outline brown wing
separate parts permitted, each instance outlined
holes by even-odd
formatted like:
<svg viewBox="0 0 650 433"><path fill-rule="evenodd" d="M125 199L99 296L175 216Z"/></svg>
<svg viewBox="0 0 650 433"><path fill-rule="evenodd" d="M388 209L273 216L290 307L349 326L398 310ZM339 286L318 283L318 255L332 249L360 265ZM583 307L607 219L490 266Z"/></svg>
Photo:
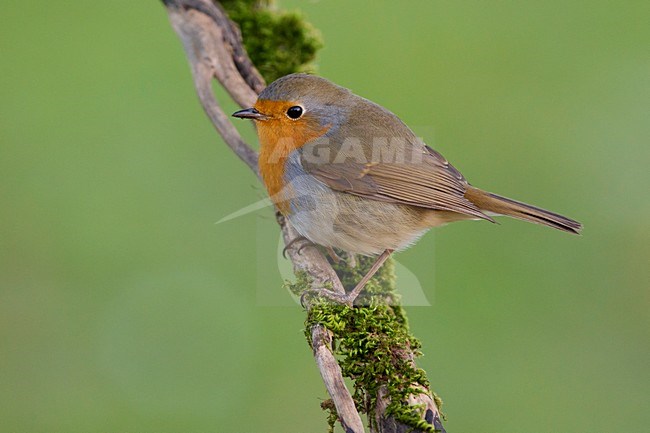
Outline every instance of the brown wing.
<svg viewBox="0 0 650 433"><path fill-rule="evenodd" d="M346 102L346 107L337 113L347 113L343 119L333 119L328 125L337 125L329 129L322 140L314 140L301 149L301 163L305 171L335 190L371 199L404 204L430 209L451 211L493 221L476 206L464 197L468 184L460 172L450 165L442 155L427 146L396 116L384 108L363 98L350 94ZM313 155L329 155L324 162Z"/></svg>
<svg viewBox="0 0 650 433"><path fill-rule="evenodd" d="M464 197L468 184L460 172L451 165L437 152L427 146L422 146L422 159L416 162L392 163L377 162L361 163L353 161L318 163L310 163L303 158L303 167L308 173L335 190L372 199L438 210L452 211L492 221L494 221Z"/></svg>

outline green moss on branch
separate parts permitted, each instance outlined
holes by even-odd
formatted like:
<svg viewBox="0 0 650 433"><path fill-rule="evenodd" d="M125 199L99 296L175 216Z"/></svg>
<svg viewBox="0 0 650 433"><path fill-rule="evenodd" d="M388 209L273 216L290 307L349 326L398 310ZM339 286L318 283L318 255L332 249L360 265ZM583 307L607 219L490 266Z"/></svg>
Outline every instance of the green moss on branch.
<svg viewBox="0 0 650 433"><path fill-rule="evenodd" d="M268 83L282 76L296 72L313 72L313 62L317 52L322 46L321 38L314 28L299 14L295 12L281 12L274 9L271 0L224 0L219 1L233 21L238 24L241 30L243 42L249 56L256 67Z"/></svg>
<svg viewBox="0 0 650 433"><path fill-rule="evenodd" d="M385 387L390 402L384 415L392 417L404 425L426 432L435 432L434 427L423 420L423 407L408 405L408 396L425 392L430 386L423 370L416 367L411 357L419 356L421 344L410 332L404 311L395 292L394 264L390 259L370 281L358 301L361 306L350 307L329 302L323 299L313 300L307 317L305 333L309 341L311 337L311 328L317 324L322 324L333 333L332 347L341 367L343 375L353 380L355 405L359 411L370 415L369 420L373 423L380 387ZM333 264L347 290L351 290L372 265L374 258L360 257L358 266L350 270L345 263ZM310 287L308 278L302 274L295 283L288 283L289 289L296 294ZM442 403L437 399L436 404Z"/></svg>

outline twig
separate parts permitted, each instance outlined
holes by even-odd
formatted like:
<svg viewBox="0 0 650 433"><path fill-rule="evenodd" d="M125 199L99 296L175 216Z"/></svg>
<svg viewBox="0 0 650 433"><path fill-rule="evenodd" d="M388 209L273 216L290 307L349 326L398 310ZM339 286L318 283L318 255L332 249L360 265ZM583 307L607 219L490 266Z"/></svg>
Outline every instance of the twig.
<svg viewBox="0 0 650 433"><path fill-rule="evenodd" d="M222 109L212 92L211 79L216 78L236 103L243 107L251 107L266 84L250 60L243 46L239 29L230 20L220 5L209 0L162 0L167 9L172 26L181 40L190 64L194 83L200 102L215 128L235 154L259 177L256 152L245 142ZM330 332L323 325L314 325L311 330L313 353L327 390L334 403L340 422L346 433L363 433L363 424L350 393L345 386L340 367L332 353ZM276 211L276 219L281 229L288 256L293 264L294 272L304 272L311 278L313 288L329 286L336 291L343 294L345 290L335 272L320 251L312 245L298 245L290 243L299 236L281 214ZM384 415L388 402L386 394L379 393L376 411L376 424L382 433L416 431ZM425 420L443 432L438 409L434 401L427 392L410 397L409 403L422 405L425 409ZM413 356L410 352L403 356Z"/></svg>
<svg viewBox="0 0 650 433"><path fill-rule="evenodd" d="M312 327L312 346L314 357L327 390L332 399L342 426L345 432L363 432L363 425L352 398L346 387L342 376L341 369L332 352L331 343L331 335L327 329L321 325L316 325Z"/></svg>
<svg viewBox="0 0 650 433"><path fill-rule="evenodd" d="M235 44L241 48L241 38L233 33L234 26L212 2L205 0L164 0L172 26L182 41L191 68L194 84L202 106L216 129L230 148L258 175L256 152L245 143L216 100L212 92L211 81L214 76L240 106L251 106L257 98L257 92L250 86L263 87L263 81L244 52L246 61L240 61L240 68L247 67L250 84L243 78L234 62L232 54L234 48L230 44Z"/></svg>

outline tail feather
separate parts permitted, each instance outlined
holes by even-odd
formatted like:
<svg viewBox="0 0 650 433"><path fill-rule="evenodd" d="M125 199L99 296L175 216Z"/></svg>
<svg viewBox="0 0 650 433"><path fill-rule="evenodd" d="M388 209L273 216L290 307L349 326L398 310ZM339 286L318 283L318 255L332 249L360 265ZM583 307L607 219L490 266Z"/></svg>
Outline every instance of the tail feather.
<svg viewBox="0 0 650 433"><path fill-rule="evenodd" d="M508 216L526 221L540 224L575 234L579 234L582 228L582 224L569 218L543 209L487 192L471 186L469 186L465 194L465 197L483 211L491 212L500 215Z"/></svg>

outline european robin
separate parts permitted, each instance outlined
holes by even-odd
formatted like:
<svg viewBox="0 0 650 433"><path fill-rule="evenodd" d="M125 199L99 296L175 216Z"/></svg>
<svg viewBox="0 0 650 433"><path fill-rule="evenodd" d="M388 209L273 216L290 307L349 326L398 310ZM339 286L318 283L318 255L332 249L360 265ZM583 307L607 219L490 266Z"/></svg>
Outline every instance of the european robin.
<svg viewBox="0 0 650 433"><path fill-rule="evenodd" d="M330 291L322 291L325 296L340 302L351 304L372 276L392 253L406 248L420 238L428 229L451 222L471 219L493 221L492 215L505 215L576 234L583 228L578 222L558 214L484 191L469 184L460 172L439 153L426 145L392 112L323 78L305 74L291 74L275 81L262 91L253 107L235 112L234 117L254 120L260 141L259 170L270 197L279 210L303 237L330 250L336 248L351 253L379 256L368 274L346 296L336 296Z"/></svg>

